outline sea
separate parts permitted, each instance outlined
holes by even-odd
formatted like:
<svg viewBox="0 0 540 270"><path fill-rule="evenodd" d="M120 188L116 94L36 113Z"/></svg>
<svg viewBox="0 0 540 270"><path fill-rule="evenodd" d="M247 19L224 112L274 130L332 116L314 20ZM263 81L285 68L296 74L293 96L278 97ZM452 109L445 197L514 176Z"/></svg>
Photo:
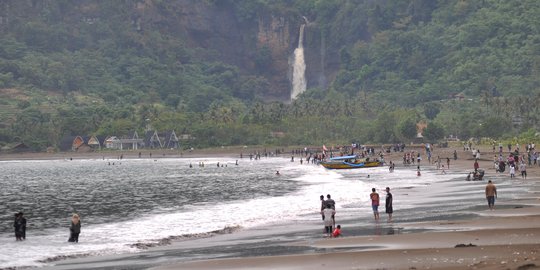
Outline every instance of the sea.
<svg viewBox="0 0 540 270"><path fill-rule="evenodd" d="M424 221L472 218L486 211L484 191L485 181L465 181L467 172L448 170L446 174L430 165L421 165L421 177L416 174L417 167L398 164L392 173L385 167L350 170L327 170L319 165L300 161L298 156L293 162L289 156L256 159L231 157L201 158L77 159L0 161L0 269L27 268L54 268L69 259L133 254L139 255L161 246L174 246L175 242L189 243L201 239L217 239L222 235L235 236L247 231L264 231L259 228L278 228L309 232L295 235L293 241L306 240L323 237L319 195L329 195L336 201L336 222L345 224L343 231L345 235L367 235L379 232L373 219L369 196L373 187L379 192L381 199L381 223L385 225L387 216L384 212L385 187L390 187L394 197L394 219L391 233L408 233L399 224ZM498 202L526 196L529 187L527 182L488 172L485 178L493 179L499 190ZM27 220L26 241L15 242L13 227L14 215L22 211ZM224 249L214 250L208 249L204 252L198 251L197 257L187 251L176 256L176 260L223 258ZM78 243L67 243L71 216L74 212L80 214L82 227ZM276 230L256 236L260 244L275 238ZM228 240L231 245L238 245L234 240Z"/></svg>

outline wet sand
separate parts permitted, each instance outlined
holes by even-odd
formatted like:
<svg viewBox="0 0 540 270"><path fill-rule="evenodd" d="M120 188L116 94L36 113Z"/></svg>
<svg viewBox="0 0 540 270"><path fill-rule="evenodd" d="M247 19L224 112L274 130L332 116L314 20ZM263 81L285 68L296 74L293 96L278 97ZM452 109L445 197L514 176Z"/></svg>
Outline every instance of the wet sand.
<svg viewBox="0 0 540 270"><path fill-rule="evenodd" d="M389 235L359 236L345 237L334 239L323 239L308 243L295 243L293 244L328 249L326 253L295 255L251 257L243 258L221 259L169 264L164 264L153 269L314 269L520 269L540 269L540 188L536 184L540 183L540 167L529 167L527 180L536 183L530 191L530 196L526 198L516 198L505 203L519 206L515 208L505 209L485 210L480 213L481 217L470 220L456 220L403 224L399 225L411 229L419 228L430 229L424 232ZM464 176L474 169L472 155L460 147L434 149L435 157L451 157L450 170L463 172ZM479 161L481 168L486 169L488 173L494 173L492 158L494 153L486 147L480 147L484 157ZM384 158L400 164L401 154L395 153ZM454 148L458 153L458 160L452 159ZM446 160L440 164L446 165Z"/></svg>

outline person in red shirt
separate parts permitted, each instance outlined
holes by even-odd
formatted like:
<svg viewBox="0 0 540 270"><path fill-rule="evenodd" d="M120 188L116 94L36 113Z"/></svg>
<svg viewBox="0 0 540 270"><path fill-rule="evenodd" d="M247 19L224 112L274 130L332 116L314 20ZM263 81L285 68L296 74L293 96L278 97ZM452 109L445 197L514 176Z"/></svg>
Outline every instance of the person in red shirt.
<svg viewBox="0 0 540 270"><path fill-rule="evenodd" d="M340 237L341 235L341 226L339 225L338 224L332 234L332 237Z"/></svg>
<svg viewBox="0 0 540 270"><path fill-rule="evenodd" d="M379 195L376 191L375 188L372 188L372 192L370 195L370 196L372 203L372 207L374 215L375 220L378 221L379 219L379 214L378 210L379 202Z"/></svg>

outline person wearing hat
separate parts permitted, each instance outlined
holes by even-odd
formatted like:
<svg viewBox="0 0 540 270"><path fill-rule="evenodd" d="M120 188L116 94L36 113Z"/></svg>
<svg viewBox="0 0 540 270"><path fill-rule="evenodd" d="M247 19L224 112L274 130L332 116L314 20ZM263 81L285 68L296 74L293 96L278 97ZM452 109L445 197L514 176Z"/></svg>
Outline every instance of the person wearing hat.
<svg viewBox="0 0 540 270"><path fill-rule="evenodd" d="M390 191L390 187L386 187L386 196L385 205L386 211L385 211L388 215L388 222L390 222L392 221L393 205L393 197Z"/></svg>

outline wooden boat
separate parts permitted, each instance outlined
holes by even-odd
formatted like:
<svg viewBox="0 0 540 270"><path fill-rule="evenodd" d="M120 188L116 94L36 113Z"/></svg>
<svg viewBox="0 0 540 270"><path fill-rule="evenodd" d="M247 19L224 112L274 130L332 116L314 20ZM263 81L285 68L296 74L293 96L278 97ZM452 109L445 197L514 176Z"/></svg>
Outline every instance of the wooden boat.
<svg viewBox="0 0 540 270"><path fill-rule="evenodd" d="M319 163L327 169L354 169L361 168L378 167L384 165L376 159L371 161L370 158L360 158L355 155L350 155L348 156L331 157L329 161L323 161Z"/></svg>

